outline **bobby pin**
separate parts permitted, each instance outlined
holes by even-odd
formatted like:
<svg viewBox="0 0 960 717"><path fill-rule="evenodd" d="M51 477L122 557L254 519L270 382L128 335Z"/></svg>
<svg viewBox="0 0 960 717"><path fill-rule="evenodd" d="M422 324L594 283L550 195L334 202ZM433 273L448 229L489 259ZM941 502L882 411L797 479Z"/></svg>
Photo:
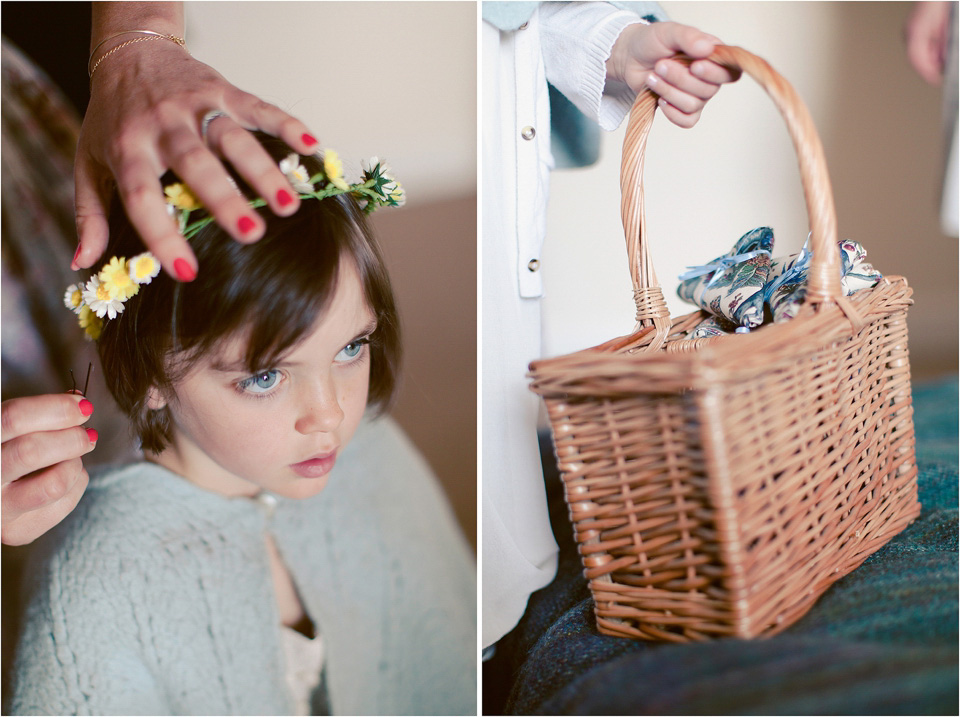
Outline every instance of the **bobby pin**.
<svg viewBox="0 0 960 717"><path fill-rule="evenodd" d="M83 390L80 395L86 396L87 391L91 372L93 365L91 361L88 365L88 369L85 381ZM71 392L77 391L77 387L75 377L72 369L69 370L71 377L73 386L72 384Z"/></svg>

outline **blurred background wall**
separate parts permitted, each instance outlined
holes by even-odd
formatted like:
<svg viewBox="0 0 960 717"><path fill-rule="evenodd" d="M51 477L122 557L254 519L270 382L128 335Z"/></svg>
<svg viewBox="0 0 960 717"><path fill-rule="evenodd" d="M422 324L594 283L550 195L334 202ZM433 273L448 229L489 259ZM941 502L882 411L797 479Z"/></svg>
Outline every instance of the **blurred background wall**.
<svg viewBox="0 0 960 717"><path fill-rule="evenodd" d="M360 161L375 154L389 163L408 193L405 208L376 213L374 222L394 284L404 329L404 381L393 413L439 475L470 542L476 545L476 18L474 2L259 2L186 2L187 44L194 56L211 65L235 85L277 105L306 122L323 145L339 151L347 173L359 174Z"/></svg>
<svg viewBox="0 0 960 717"><path fill-rule="evenodd" d="M939 225L939 187L944 150L939 89L926 85L913 71L906 58L901 30L912 3L890 2L681 2L662 2L671 19L692 25L761 56L794 85L808 106L823 140L836 200L840 236L863 243L869 259L882 273L906 275L915 293L909 316L911 360L915 378L956 370L958 338L958 242L942 235ZM681 130L658 116L650 136L645 167L645 203L654 264L673 316L693 310L675 297L678 276L688 264L702 264L727 251L749 228L771 225L776 237L775 254L798 252L809 230L794 154L782 120L763 91L747 77L725 88L708 104L696 128ZM618 131L604 134L601 162L591 168L554 172L544 265L544 340L549 356L585 347L632 331L634 310L619 211L619 167L625 124Z"/></svg>

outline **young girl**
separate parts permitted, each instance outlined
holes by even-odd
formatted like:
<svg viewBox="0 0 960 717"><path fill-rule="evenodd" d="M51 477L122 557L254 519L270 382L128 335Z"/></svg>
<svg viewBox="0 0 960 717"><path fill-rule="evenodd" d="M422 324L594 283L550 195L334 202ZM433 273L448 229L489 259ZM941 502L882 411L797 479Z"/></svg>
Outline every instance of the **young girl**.
<svg viewBox="0 0 960 717"><path fill-rule="evenodd" d="M187 187L170 182L165 193L203 268L194 282L179 283L162 274L120 211L113 214L107 260L87 285L68 290L67 302L97 342L108 386L141 440L145 461L93 473L86 495L71 516L38 543L28 581L29 606L14 668L13 714L106 714L475 714L475 573L472 559L427 468L389 419L365 416L367 405L384 408L393 394L399 357L398 320L380 253L366 226L363 209L399 203L402 190L375 160L359 185L347 185L335 153L299 159L281 142L262 136L261 141L301 195L301 208L290 218L262 212L267 232L258 243L241 246L206 218Z"/></svg>

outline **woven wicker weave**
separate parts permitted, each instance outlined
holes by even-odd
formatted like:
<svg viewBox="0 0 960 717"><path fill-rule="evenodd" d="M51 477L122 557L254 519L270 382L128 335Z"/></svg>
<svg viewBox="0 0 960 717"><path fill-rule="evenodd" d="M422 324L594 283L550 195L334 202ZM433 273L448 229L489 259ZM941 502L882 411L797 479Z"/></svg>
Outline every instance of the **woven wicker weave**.
<svg viewBox="0 0 960 717"><path fill-rule="evenodd" d="M886 277L877 286L846 297L841 293L835 210L821 144L807 110L790 85L763 60L739 48L718 46L712 60L747 73L766 89L783 115L798 157L812 236L813 257L805 305L793 321L763 326L751 333L687 341L681 337L706 315L698 311L671 322L650 262L643 218L642 168L645 144L655 110L656 96L641 92L631 112L621 168L622 214L638 313L637 333L582 352L531 363L532 390L545 398L567 500L601 633L647 639L689 641L726 636L745 638L775 634L799 619L833 582L852 571L919 514L906 319L912 293L903 277Z"/></svg>

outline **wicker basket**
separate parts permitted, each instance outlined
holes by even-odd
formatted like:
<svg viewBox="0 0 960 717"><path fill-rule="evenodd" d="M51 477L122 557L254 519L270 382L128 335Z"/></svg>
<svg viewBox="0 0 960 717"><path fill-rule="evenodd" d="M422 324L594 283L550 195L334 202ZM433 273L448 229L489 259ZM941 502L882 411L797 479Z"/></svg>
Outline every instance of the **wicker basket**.
<svg viewBox="0 0 960 717"><path fill-rule="evenodd" d="M681 642L728 636L747 638L776 634L800 618L832 583L850 572L919 515L906 320L912 293L903 277L890 277L847 298L841 293L834 204L822 147L807 110L791 86L763 60L739 48L719 46L711 59L749 74L770 94L785 120L798 156L812 238L813 257L805 305L795 320L761 327L748 334L683 341L682 336L706 315L699 311L671 321L649 260L643 217L642 170L644 150L657 97L641 92L631 112L621 167L622 213L639 322L636 333L584 351L531 363L532 390L545 398L575 535L594 600L598 629L605 634Z"/></svg>

